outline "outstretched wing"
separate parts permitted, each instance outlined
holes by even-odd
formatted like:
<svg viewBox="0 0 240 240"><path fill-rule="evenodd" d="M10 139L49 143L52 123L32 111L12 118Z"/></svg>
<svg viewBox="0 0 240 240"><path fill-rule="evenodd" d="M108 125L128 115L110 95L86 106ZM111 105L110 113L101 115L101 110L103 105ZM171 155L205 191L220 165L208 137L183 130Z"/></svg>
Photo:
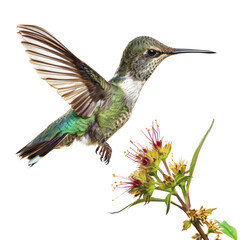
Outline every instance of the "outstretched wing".
<svg viewBox="0 0 240 240"><path fill-rule="evenodd" d="M49 85L56 89L59 94L68 102L78 115L84 118L90 117L94 110L106 96L106 90L112 86L106 81L96 72L85 63L79 59L73 54L61 43L58 40L45 30L37 26L29 25L18 25L19 32L18 32L22 39L22 43L26 48L26 52L29 56L31 62L38 73L40 74L41 78L47 81Z"/></svg>

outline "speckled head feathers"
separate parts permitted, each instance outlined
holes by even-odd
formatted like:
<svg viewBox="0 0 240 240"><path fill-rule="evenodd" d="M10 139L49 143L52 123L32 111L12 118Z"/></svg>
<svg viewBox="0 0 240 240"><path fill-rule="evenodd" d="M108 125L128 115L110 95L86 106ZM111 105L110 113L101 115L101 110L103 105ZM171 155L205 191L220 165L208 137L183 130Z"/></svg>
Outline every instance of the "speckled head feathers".
<svg viewBox="0 0 240 240"><path fill-rule="evenodd" d="M144 81L148 78L161 61L171 54L173 49L161 43L155 39L150 37L145 36L141 36L134 39L128 44L123 53L121 61L118 69L116 73L119 76L123 76L129 74L136 79Z"/></svg>
<svg viewBox="0 0 240 240"><path fill-rule="evenodd" d="M123 58L130 58L140 54L142 54L146 51L150 49L153 49L162 53L170 53L173 49L161 43L157 40L153 38L146 36L141 36L134 39L128 44L123 53Z"/></svg>

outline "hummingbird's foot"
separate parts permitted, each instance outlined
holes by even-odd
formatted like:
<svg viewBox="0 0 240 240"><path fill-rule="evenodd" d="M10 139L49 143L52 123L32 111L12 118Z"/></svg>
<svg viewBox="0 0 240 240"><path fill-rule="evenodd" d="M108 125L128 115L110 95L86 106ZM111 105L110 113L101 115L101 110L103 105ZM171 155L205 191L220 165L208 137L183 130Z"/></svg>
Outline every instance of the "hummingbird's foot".
<svg viewBox="0 0 240 240"><path fill-rule="evenodd" d="M100 159L102 162L103 160L106 165L109 163L111 157L112 151L111 147L110 146L106 141L104 144L98 146L95 152L96 152L97 155L99 148L100 150L99 155L101 156Z"/></svg>

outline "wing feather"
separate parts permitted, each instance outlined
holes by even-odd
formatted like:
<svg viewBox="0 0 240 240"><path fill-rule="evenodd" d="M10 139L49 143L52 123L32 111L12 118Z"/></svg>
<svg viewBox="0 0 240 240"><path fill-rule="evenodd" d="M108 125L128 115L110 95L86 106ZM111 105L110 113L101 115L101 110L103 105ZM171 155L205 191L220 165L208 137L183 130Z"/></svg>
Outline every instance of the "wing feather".
<svg viewBox="0 0 240 240"><path fill-rule="evenodd" d="M98 106L103 103L108 91L111 87L111 84L104 80L100 75L70 52L64 45L44 29L37 26L29 25L18 25L19 32L18 33L21 37L22 43L26 49L26 52L30 58L30 61L42 79L46 81L51 86L56 89L59 95L68 102L78 115L84 118L90 117L96 108Z"/></svg>

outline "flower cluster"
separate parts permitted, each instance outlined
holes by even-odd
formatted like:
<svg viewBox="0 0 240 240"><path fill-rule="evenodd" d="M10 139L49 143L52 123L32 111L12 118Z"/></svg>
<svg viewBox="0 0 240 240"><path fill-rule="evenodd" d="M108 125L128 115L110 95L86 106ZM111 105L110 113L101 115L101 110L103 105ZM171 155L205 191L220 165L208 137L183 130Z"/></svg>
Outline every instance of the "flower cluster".
<svg viewBox="0 0 240 240"><path fill-rule="evenodd" d="M207 221L207 217L211 215L212 213L216 208L208 209L207 209L202 206L201 207L199 210L191 209L190 208L187 212L188 217L189 216L190 221L194 221L199 220L203 223L205 224Z"/></svg>
<svg viewBox="0 0 240 240"><path fill-rule="evenodd" d="M131 141L132 147L126 153L127 157L138 164L137 170L135 171L122 181L113 183L115 184L114 189L119 188L123 188L127 193L139 198L119 211L120 212L137 204L145 202L145 204L151 201L165 203L166 205L166 214L168 213L172 205L179 208L186 213L189 219L184 221L183 226L183 230L188 230L192 225L199 231L192 238L196 240L209 240L208 236L211 232L217 234L215 240L220 240L220 235L222 232L236 240L237 240L237 233L236 229L225 221L221 223L217 221L214 222L208 218L216 208L208 209L201 207L199 210L191 209L191 205L189 189L200 150L205 140L213 125L214 120L210 127L200 142L194 153L188 171L187 168L187 163L181 159L177 162L173 161L173 158L170 164L167 160L172 146L170 142L164 144L163 140L160 136L160 130L157 122L152 124L151 130L147 129L143 133L149 142L148 145L143 147L141 144ZM155 190L161 193L159 197L152 197ZM205 233L202 227L207 227L207 232ZM177 198L178 202L175 201Z"/></svg>
<svg viewBox="0 0 240 240"><path fill-rule="evenodd" d="M171 164L170 162L169 165L169 166L172 171L176 176L179 172L183 174L187 173L186 171L186 167L187 165L185 161L181 159L180 159L178 163L177 163L172 160Z"/></svg>
<svg viewBox="0 0 240 240"><path fill-rule="evenodd" d="M138 197L140 199L142 196L145 201L145 203L148 203L152 194L156 187L155 188L155 183L154 179L141 169L134 171L127 179L126 177L126 181L121 181L118 185L119 188L123 188L130 194L134 195L134 197Z"/></svg>
<svg viewBox="0 0 240 240"><path fill-rule="evenodd" d="M199 221L201 225L205 224L206 225L208 229L208 233L206 234L214 233L218 234L216 238L216 239L220 239L219 233L220 234L221 234L220 227L216 224L218 223L211 221L213 220L208 220L208 218L216 208L208 209L207 209L202 206L199 210L191 209L190 208L187 212L188 218L189 216L189 221L184 221L183 228L183 230L187 230L191 225L191 223L193 223L197 221ZM196 239L201 239L199 234L196 234L191 238Z"/></svg>
<svg viewBox="0 0 240 240"><path fill-rule="evenodd" d="M171 150L171 143L165 143L163 146L163 140L160 136L160 131L159 126L156 121L156 125L155 127L153 122L152 127L152 132L148 129L146 129L146 133L143 132L143 133L149 141L149 146L145 147L144 147L138 143L136 143L130 140L131 144L135 147L129 149L126 153L126 156L130 159L139 164L139 168L144 170L148 173L156 173L159 168L160 163L161 161L165 161L169 154Z"/></svg>
<svg viewBox="0 0 240 240"><path fill-rule="evenodd" d="M153 122L151 131L148 129L146 129L146 133L143 133L149 141L148 146L144 147L138 143L131 141L132 147L126 152L126 156L134 162L138 163L138 167L136 171L129 176L126 180L119 183L116 187L121 188L125 188L127 193L134 195L134 197L143 198L146 204L149 202L154 190L157 189L159 190L161 184L172 184L173 181L171 177L163 173L163 178L162 182L156 173L161 170L159 166L161 161L165 161L169 154L171 150L171 143L167 143L163 144L163 140L160 136L160 130L158 125L156 121L155 125Z"/></svg>
<svg viewBox="0 0 240 240"><path fill-rule="evenodd" d="M217 223L212 221L211 219L210 221L206 222L206 224L208 228L208 232L210 233L214 233L221 234L222 232L221 233L220 228Z"/></svg>

